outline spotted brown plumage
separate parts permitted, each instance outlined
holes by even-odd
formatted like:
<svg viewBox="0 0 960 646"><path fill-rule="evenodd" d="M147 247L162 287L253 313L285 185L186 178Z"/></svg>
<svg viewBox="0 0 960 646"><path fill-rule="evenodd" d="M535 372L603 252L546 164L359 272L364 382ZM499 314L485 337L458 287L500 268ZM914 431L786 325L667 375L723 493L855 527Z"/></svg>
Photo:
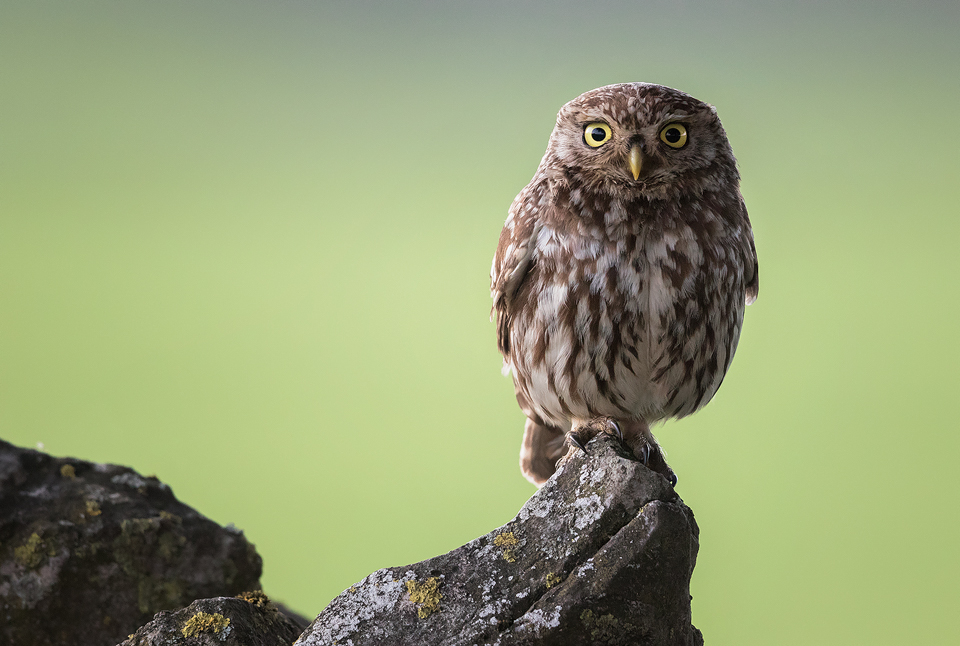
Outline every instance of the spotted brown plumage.
<svg viewBox="0 0 960 646"><path fill-rule="evenodd" d="M605 86L583 94L561 108L545 154L533 178L514 200L500 237L490 276L499 350L513 378L518 401L527 418L521 453L521 469L526 477L539 486L554 472L558 459L599 431L617 432L637 455L669 478L674 478L649 428L653 422L694 413L713 397L730 365L739 340L745 307L758 293L757 260L751 227L740 191L736 161L714 108L677 90L658 85L633 83Z"/></svg>

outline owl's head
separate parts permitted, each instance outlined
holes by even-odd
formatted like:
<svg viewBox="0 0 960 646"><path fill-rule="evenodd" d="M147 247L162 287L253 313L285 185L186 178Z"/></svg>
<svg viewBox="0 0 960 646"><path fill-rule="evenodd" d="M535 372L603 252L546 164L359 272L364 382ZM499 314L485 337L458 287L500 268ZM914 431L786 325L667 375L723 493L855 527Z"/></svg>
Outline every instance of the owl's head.
<svg viewBox="0 0 960 646"><path fill-rule="evenodd" d="M562 107L541 168L555 179L602 192L642 196L652 199L714 190L737 185L739 179L733 154L724 131L713 107L677 90L659 85L643 83L627 83L606 86L586 92Z"/></svg>

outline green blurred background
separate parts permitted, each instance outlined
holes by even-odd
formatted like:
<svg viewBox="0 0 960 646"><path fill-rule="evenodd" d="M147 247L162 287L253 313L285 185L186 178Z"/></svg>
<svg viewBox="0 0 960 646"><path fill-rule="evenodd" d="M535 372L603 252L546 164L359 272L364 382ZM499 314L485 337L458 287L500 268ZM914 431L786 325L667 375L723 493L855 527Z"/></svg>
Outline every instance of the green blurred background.
<svg viewBox="0 0 960 646"><path fill-rule="evenodd" d="M459 546L509 520L533 491L516 466L523 419L501 370L489 314L488 267L508 206L536 169L560 105L589 88L639 79L677 87L717 106L741 165L762 271L760 299L749 310L738 356L720 394L704 411L658 432L701 527L701 553L693 581L694 621L710 644L891 644L952 642L960 596L960 496L958 415L960 231L960 3L543 3L69 2L0 4L0 438L53 453L128 465L169 482L179 497L220 523L242 527L265 559L264 589L307 615L315 615L335 594L377 568L414 562Z"/></svg>

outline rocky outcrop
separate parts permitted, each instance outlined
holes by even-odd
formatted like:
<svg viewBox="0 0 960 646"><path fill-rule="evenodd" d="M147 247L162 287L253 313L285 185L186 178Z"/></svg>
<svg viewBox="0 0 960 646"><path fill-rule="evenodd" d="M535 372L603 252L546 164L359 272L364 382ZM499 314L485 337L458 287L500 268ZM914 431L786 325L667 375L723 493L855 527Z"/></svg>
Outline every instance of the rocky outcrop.
<svg viewBox="0 0 960 646"><path fill-rule="evenodd" d="M376 571L338 596L309 626L267 600L259 590L260 558L238 530L221 527L176 500L167 485L123 467L56 458L0 442L0 644L113 646L204 645L278 646L296 641L297 646L342 645L601 645L633 644L702 646L701 633L691 624L689 584L698 552L698 529L693 516L664 477L648 469L603 434L560 469L508 524L451 552L413 565Z"/></svg>
<svg viewBox="0 0 960 646"><path fill-rule="evenodd" d="M123 642L122 646L258 646L289 646L301 632L303 628L285 615L260 591L242 594L239 598L224 597L199 600L176 612L161 612L151 621Z"/></svg>
<svg viewBox="0 0 960 646"><path fill-rule="evenodd" d="M607 436L599 436L588 445L589 454L574 457L531 498L510 523L451 552L410 566L389 568L372 573L333 600L296 642L297 646L389 644L430 645L638 644L691 646L704 643L699 631L691 624L689 584L698 551L698 529L690 509L685 506L666 479L643 466Z"/></svg>
<svg viewBox="0 0 960 646"><path fill-rule="evenodd" d="M259 588L262 560L240 530L222 527L177 500L168 486L125 467L92 463L70 458L59 459L0 441L0 643L21 646L75 645L114 646L160 611L182 607L199 598L232 595Z"/></svg>

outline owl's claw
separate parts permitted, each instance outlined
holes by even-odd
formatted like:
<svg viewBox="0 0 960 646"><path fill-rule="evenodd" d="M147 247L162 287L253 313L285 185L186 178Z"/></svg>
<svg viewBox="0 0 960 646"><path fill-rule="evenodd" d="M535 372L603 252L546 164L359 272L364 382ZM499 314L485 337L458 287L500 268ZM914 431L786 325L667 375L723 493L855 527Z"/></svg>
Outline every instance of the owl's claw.
<svg viewBox="0 0 960 646"><path fill-rule="evenodd" d="M679 479L666 462L664 454L648 430L644 433L637 433L632 427L630 421L625 422L628 432L628 439L624 437L622 425L610 417L598 417L587 423L574 425L574 429L566 433L567 453L557 462L558 466L567 463L579 450L588 455L587 443L601 433L617 438L646 467L664 476L675 487Z"/></svg>
<svg viewBox="0 0 960 646"><path fill-rule="evenodd" d="M579 427L567 434L569 443L585 453L588 453L587 446L588 442L601 432L606 434L616 436L622 443L624 440L623 432L619 424L611 418L598 418L587 424Z"/></svg>
<svg viewBox="0 0 960 646"><path fill-rule="evenodd" d="M611 419L607 421L609 428L613 430L620 442L624 442L624 438L622 430L619 424Z"/></svg>
<svg viewBox="0 0 960 646"><path fill-rule="evenodd" d="M574 432L570 432L568 436L570 442L574 445L584 453L586 454L588 453L585 442L583 442L578 433Z"/></svg>
<svg viewBox="0 0 960 646"><path fill-rule="evenodd" d="M672 486L675 487L678 481L678 477L669 466L664 459L662 452L658 449L654 449L650 442L644 441L639 450L639 457L643 465L657 472L666 477Z"/></svg>

